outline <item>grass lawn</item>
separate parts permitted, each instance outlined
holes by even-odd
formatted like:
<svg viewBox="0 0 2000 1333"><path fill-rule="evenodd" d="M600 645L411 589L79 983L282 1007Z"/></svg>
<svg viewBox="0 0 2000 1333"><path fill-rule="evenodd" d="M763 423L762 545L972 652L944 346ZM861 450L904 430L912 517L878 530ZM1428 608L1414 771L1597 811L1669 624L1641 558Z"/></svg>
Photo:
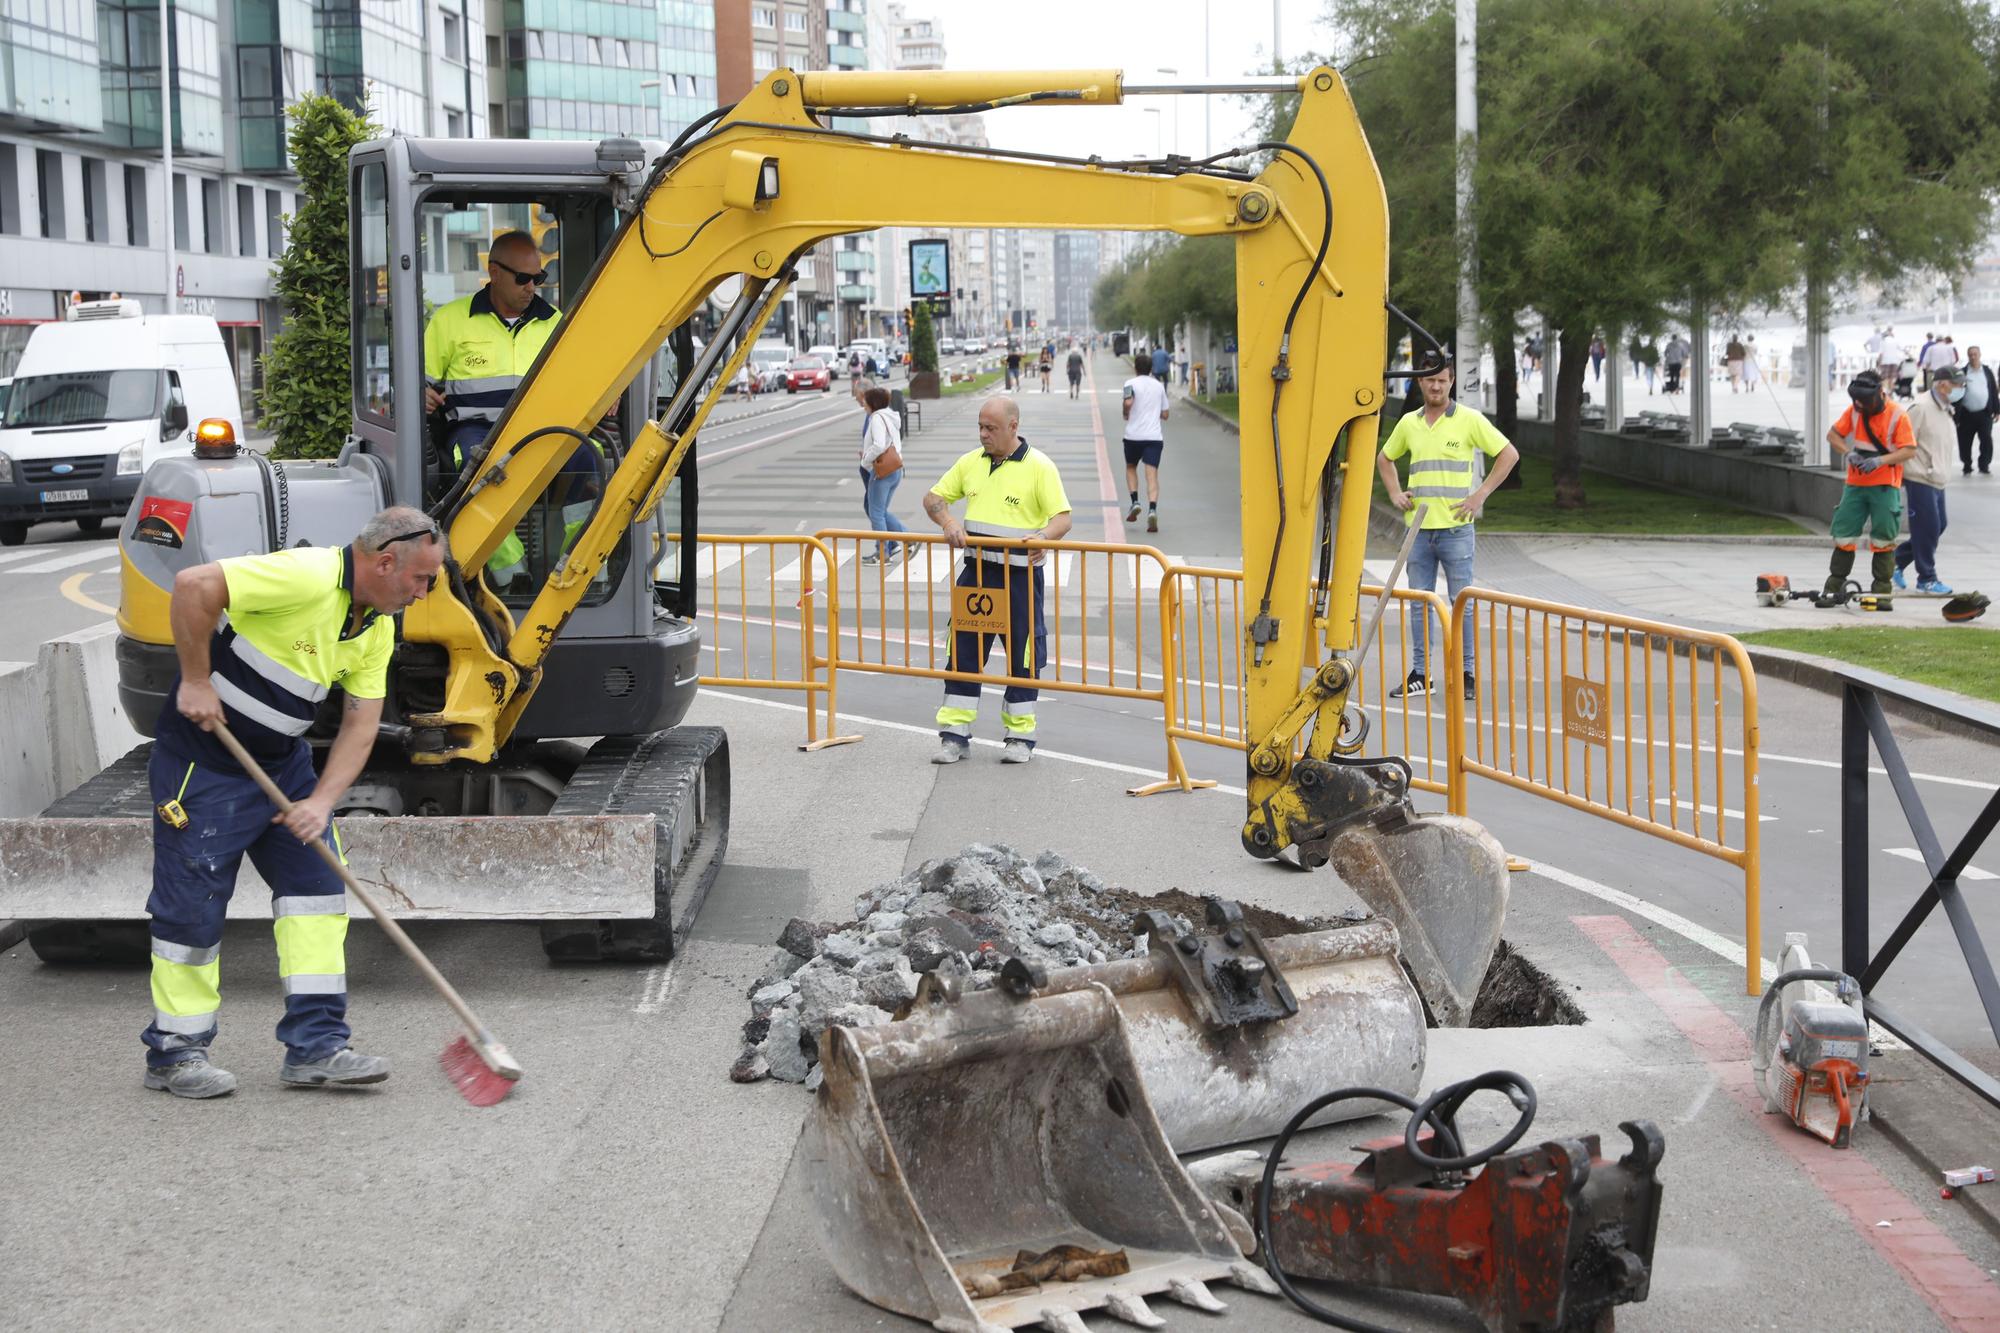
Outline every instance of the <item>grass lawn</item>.
<svg viewBox="0 0 2000 1333"><path fill-rule="evenodd" d="M1197 399L1200 403L1233 421L1239 421L1238 393L1218 393L1207 399Z"/></svg>
<svg viewBox="0 0 2000 1333"><path fill-rule="evenodd" d="M1004 373L1000 368L978 373L971 379L944 386L941 391L941 397L952 397L977 392L999 381Z"/></svg>
<svg viewBox="0 0 2000 1333"><path fill-rule="evenodd" d="M2000 703L2000 637L1989 631L1967 626L1941 626L1933 628L1862 627L1808 630L1770 630L1738 635L1745 642L1833 658L1864 668Z"/></svg>
<svg viewBox="0 0 2000 1333"><path fill-rule="evenodd" d="M1524 457L1518 468L1524 482L1519 489L1501 489L1489 497L1479 524L1482 531L1720 535L1724 536L1795 535L1807 531L1789 518L1758 513L1717 502L1666 491L1585 468L1584 474L1585 508L1559 511L1555 506L1551 463L1546 459Z"/></svg>

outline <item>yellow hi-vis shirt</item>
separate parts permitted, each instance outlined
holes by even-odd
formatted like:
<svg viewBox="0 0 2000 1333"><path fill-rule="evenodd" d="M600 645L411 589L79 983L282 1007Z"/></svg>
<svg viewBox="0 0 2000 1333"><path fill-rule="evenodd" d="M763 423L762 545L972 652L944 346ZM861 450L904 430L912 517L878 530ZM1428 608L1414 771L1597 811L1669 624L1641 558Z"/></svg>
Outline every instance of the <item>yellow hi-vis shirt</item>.
<svg viewBox="0 0 2000 1333"><path fill-rule="evenodd" d="M1418 502L1409 522L1421 515L1421 526L1428 529L1454 528L1470 522L1455 515L1452 507L1471 495L1480 482L1474 453L1494 457L1508 447L1508 440L1475 408L1453 401L1434 425L1426 421L1422 407L1401 417L1380 453L1391 460L1409 457L1407 492Z"/></svg>
<svg viewBox="0 0 2000 1333"><path fill-rule="evenodd" d="M979 447L962 456L930 490L948 502L966 499L965 527L968 534L987 538L1027 539L1042 530L1055 515L1072 511L1057 468L1045 454L1030 447L1025 438L1017 436L1017 448L1005 458L996 461ZM1003 556L1009 564L1028 565L1031 552L1011 552ZM1002 551L983 549L978 552L983 560L1002 560Z"/></svg>
<svg viewBox="0 0 2000 1333"><path fill-rule="evenodd" d="M519 321L510 330L495 310L488 288L446 304L433 313L424 333L426 378L442 390L459 420L496 422L511 396L557 328L561 312L540 296L535 296Z"/></svg>

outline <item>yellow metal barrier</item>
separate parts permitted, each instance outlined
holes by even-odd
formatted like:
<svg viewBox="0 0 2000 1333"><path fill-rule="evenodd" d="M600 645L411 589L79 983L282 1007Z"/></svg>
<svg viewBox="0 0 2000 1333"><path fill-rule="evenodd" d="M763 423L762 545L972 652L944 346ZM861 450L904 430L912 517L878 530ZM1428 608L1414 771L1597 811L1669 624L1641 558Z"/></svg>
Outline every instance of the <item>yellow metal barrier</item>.
<svg viewBox="0 0 2000 1333"><path fill-rule="evenodd" d="M675 538L675 559L692 562L687 568L676 567L675 577L693 577L700 617L712 621L703 646L707 669L699 678L702 685L779 690L805 694L807 739L802 748L812 750L861 739L836 733L837 677L828 667L828 641L840 633L837 572L829 547L811 536L743 536L699 534L691 558L684 543ZM789 674L783 664L791 658L786 641L797 636L796 674ZM759 648L768 668L761 674L752 673ZM739 669L730 672L722 661L725 653L732 654Z"/></svg>
<svg viewBox="0 0 2000 1333"><path fill-rule="evenodd" d="M1179 751L1174 711L1167 686L1172 672L1146 670L1147 650L1159 651L1167 639L1165 607L1157 591L1168 583L1166 557L1151 547L1077 541L1012 542L969 537L968 548L1044 552L1043 617L1049 660L1039 676L1021 674L1013 665L1023 659L1011 629L1002 636L1005 670L968 672L948 669L952 619L952 591L966 558L939 534L887 534L841 529L814 534L828 548L833 571L853 571L830 595L828 675L845 670L997 685L1031 685L1039 690L1149 701L1160 704L1165 718L1167 778L1132 790L1135 796L1215 785L1189 776ZM905 545L906 555L888 564L860 564L883 540ZM981 562L981 577L1003 587L1006 577L997 563ZM1130 634L1130 648L1121 647L1120 634Z"/></svg>
<svg viewBox="0 0 2000 1333"><path fill-rule="evenodd" d="M1173 566L1161 598L1170 630L1166 647L1171 720L1169 738L1246 750L1239 650L1244 638L1241 572L1229 569ZM1378 754L1391 750L1410 759L1414 788L1446 796L1454 757L1450 751L1452 733L1440 694L1390 698L1388 691L1408 674L1403 645L1423 641L1428 663L1439 662L1450 608L1437 593L1398 588L1366 659L1356 663L1357 679L1350 697L1369 719L1370 737L1362 752ZM1379 587L1363 586L1363 598L1379 597Z"/></svg>
<svg viewBox="0 0 2000 1333"><path fill-rule="evenodd" d="M1460 592L1450 617L1446 661L1459 662L1467 629L1475 633L1476 698L1469 703L1451 691L1451 735L1459 740L1451 775L1451 809L1465 814L1467 774L1543 796L1726 862L1743 870L1745 885L1746 994L1760 994L1760 863L1757 694L1754 671L1742 646L1731 636L1474 588ZM1742 768L1731 784L1731 747L1725 745L1725 680L1732 675L1741 705L1736 750Z"/></svg>

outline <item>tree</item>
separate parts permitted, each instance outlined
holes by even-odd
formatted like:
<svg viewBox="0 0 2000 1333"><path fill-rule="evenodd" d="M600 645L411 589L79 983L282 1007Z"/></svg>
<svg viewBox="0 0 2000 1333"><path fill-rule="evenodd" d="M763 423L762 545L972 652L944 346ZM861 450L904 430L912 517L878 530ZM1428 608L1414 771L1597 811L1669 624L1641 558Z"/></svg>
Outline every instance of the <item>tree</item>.
<svg viewBox="0 0 2000 1333"><path fill-rule="evenodd" d="M1888 277L1966 250L1981 234L2000 163L1978 152L1980 118L1995 94L1994 37L1969 0L1637 0L1611 7L1584 0L1484 0L1480 9L1479 288L1505 385L1517 311L1534 308L1560 329L1555 438L1557 504L1581 506L1580 433L1585 350L1596 330L1655 329L1689 308L1736 310L1791 299L1806 282ZM1438 0L1352 0L1339 10L1355 97L1384 173L1393 222L1392 287L1422 309L1444 298L1453 163L1451 7Z"/></svg>
<svg viewBox="0 0 2000 1333"><path fill-rule="evenodd" d="M935 325L931 309L928 304L917 304L913 310L910 346L913 373L936 373L938 366L938 352Z"/></svg>
<svg viewBox="0 0 2000 1333"><path fill-rule="evenodd" d="M335 457L351 428L348 235L348 149L376 134L375 127L331 97L314 93L288 108L290 155L301 185L298 210L287 226L287 243L274 272L284 323L262 359L264 386L259 403L276 436L271 455L277 458Z"/></svg>

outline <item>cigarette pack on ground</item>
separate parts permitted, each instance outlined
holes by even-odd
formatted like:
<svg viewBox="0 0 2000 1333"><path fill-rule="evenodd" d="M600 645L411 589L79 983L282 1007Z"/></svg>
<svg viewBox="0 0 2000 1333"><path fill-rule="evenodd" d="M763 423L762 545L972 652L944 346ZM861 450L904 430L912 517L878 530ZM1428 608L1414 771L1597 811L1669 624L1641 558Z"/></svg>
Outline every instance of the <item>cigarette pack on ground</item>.
<svg viewBox="0 0 2000 1333"><path fill-rule="evenodd" d="M1967 1168L1947 1170L1943 1172L1943 1184L1949 1188L1961 1188L1975 1184L1992 1182L1997 1178L1994 1168L1983 1166L1972 1166Z"/></svg>

